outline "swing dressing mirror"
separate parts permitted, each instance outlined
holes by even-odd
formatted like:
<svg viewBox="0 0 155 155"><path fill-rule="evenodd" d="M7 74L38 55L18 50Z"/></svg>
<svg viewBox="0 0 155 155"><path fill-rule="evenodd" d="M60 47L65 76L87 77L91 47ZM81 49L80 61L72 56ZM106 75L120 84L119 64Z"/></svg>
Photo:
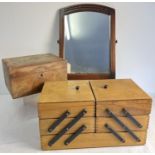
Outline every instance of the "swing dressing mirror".
<svg viewBox="0 0 155 155"><path fill-rule="evenodd" d="M60 10L60 37L59 42L60 46L60 51L59 56L68 60L68 79L96 79L111 78L115 78L115 20L115 10L111 8L105 6L93 4L83 4L81 5L76 5L64 8Z"/></svg>

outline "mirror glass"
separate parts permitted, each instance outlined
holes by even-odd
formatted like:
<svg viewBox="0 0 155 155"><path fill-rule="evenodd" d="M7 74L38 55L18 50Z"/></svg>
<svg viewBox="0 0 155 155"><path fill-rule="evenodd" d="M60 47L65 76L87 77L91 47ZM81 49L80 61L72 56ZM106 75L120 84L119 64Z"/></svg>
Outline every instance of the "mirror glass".
<svg viewBox="0 0 155 155"><path fill-rule="evenodd" d="M65 15L64 22L64 30L65 34L64 43L64 55L67 60L69 64L69 73L110 73L110 16L107 15L102 13L94 12L76 12L78 13L74 13L67 15Z"/></svg>

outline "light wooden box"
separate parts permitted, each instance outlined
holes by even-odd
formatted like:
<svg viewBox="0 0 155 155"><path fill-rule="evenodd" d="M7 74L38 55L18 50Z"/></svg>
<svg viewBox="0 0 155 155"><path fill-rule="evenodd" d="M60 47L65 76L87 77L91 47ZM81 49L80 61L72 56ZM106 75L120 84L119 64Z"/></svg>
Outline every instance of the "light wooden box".
<svg viewBox="0 0 155 155"><path fill-rule="evenodd" d="M142 145L145 144L149 119L149 116L151 108L151 98L131 80L125 79L123 80L109 80L79 81L68 81L46 82L41 93L38 106L39 120L40 135L41 141L41 146L43 150L78 148L92 147L115 146ZM125 124L126 128L122 127L119 122L108 113L107 108L118 119ZM87 112L83 115L81 115L80 119L76 122L74 122L83 109ZM121 110L124 109L130 114L130 117L125 115ZM141 126L142 127L138 127L132 119L136 119ZM62 116L67 110L70 114L62 118ZM137 139L132 135L136 135ZM68 124L72 124L71 126ZM48 129L52 128L52 130ZM130 131L126 130L129 129Z"/></svg>
<svg viewBox="0 0 155 155"><path fill-rule="evenodd" d="M34 55L19 57L2 59L5 81L6 85L12 96L12 98L23 97L21 96L31 95L31 94L40 92L43 85L45 81L60 80L67 80L67 62L61 58L51 54L36 54L38 55Z"/></svg>

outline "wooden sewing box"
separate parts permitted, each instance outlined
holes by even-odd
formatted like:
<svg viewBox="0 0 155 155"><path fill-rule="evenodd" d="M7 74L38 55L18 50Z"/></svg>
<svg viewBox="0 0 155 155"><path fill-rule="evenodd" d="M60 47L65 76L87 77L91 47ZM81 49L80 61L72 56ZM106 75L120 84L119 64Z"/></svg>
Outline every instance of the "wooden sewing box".
<svg viewBox="0 0 155 155"><path fill-rule="evenodd" d="M43 150L61 149L80 148L92 147L117 146L144 145L146 141L147 129L148 128L149 116L151 109L151 98L130 79L120 79L114 80L92 80L88 81L83 80L73 81L68 81L46 82L42 90L39 101L38 105L39 121L41 144Z"/></svg>

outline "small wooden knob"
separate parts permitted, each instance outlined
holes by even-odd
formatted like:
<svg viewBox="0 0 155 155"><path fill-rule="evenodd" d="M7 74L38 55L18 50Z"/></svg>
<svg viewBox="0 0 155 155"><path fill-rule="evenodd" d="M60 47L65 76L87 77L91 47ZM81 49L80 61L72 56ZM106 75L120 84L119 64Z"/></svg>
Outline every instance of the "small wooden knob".
<svg viewBox="0 0 155 155"><path fill-rule="evenodd" d="M43 73L42 74L41 72L40 77L43 77Z"/></svg>
<svg viewBox="0 0 155 155"><path fill-rule="evenodd" d="M80 89L80 86L76 86L75 89L78 90Z"/></svg>
<svg viewBox="0 0 155 155"><path fill-rule="evenodd" d="M108 87L108 85L106 84L102 87L105 89L109 88Z"/></svg>

